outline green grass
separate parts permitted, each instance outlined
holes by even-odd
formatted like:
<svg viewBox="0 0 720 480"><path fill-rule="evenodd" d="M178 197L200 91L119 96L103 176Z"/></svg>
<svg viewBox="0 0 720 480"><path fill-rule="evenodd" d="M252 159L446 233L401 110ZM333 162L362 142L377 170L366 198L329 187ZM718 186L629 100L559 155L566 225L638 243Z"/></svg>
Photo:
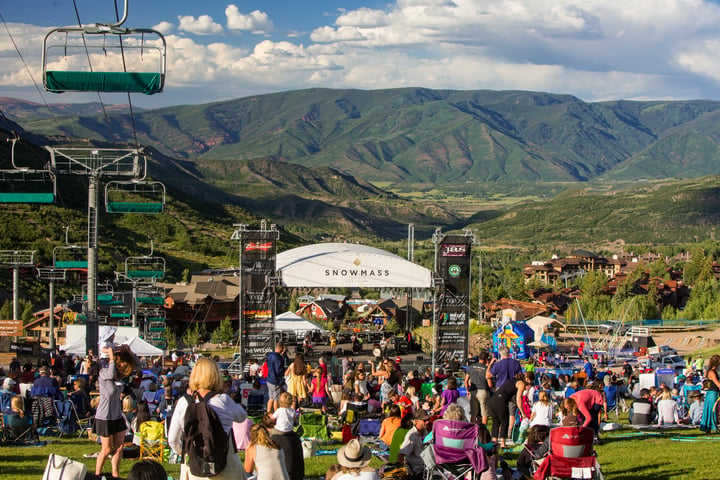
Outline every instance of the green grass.
<svg viewBox="0 0 720 480"><path fill-rule="evenodd" d="M716 462L708 460L716 458L720 434L707 435L696 429L682 429L639 431L629 428L601 434L602 445L596 447L599 461L606 479L641 480L697 480L718 478ZM41 478L50 452L65 456L86 463L89 472L94 472L95 459L82 456L99 451L99 445L86 439L42 437L50 443L44 447L0 447L3 480L18 480ZM305 460L305 479L316 479L324 475L328 467L337 461L335 455L322 455ZM135 461L134 459L123 459L120 475L126 476ZM179 478L179 465L163 464L170 477ZM502 455L513 468L518 452L509 452ZM335 450L337 445L321 445L320 449ZM381 464L380 459L373 458L371 465L378 468ZM105 466L105 473L110 471L109 461ZM627 423L626 419L621 418L621 422Z"/></svg>
<svg viewBox="0 0 720 480"><path fill-rule="evenodd" d="M45 447L0 446L0 461L2 476L2 480L17 480L38 479L42 477L48 457L52 453L68 457L85 464L89 473L94 473L96 459L82 457L86 454L91 454L99 451L99 444L90 441L87 437L81 438L68 438L40 437L48 443ZM324 476L329 466L337 462L336 455L322 455L305 460L305 479L315 479ZM174 478L179 478L180 467L176 464L163 463L168 475ZM125 477L137 459L122 459L120 476ZM320 445L320 449L335 450L341 445ZM381 461L374 457L371 464L376 467L381 467ZM109 474L111 469L109 459L104 466L104 472ZM240 451L240 455L244 460L244 452Z"/></svg>

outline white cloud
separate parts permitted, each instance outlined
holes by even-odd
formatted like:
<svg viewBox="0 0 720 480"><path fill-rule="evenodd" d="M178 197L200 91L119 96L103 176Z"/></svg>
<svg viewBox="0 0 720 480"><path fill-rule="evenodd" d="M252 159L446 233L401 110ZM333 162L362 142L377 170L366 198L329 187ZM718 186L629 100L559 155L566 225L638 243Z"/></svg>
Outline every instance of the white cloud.
<svg viewBox="0 0 720 480"><path fill-rule="evenodd" d="M387 12L380 10L371 9L363 7L360 9L348 12L340 16L336 21L336 25L342 26L371 27L384 26L390 23Z"/></svg>
<svg viewBox="0 0 720 480"><path fill-rule="evenodd" d="M269 18L267 14L258 10L255 10L246 15L239 12L238 6L230 3L226 8L225 12L227 19L227 28L231 30L249 31L258 34L265 34L273 31L274 27L273 23Z"/></svg>
<svg viewBox="0 0 720 480"><path fill-rule="evenodd" d="M158 31L164 35L168 34L173 30L174 26L171 22L163 21L152 27L153 29Z"/></svg>
<svg viewBox="0 0 720 480"><path fill-rule="evenodd" d="M209 43L208 38L173 35L169 32L222 33L224 29L209 16L179 17L179 27L164 21L155 28L167 33L168 55L167 96L188 86L203 86L202 90L218 99L280 90L318 86L340 88L379 88L409 86L462 89L522 89L574 94L585 100L624 98L720 98L720 6L709 0L596 0L581 2L574 0L398 0L381 9L363 7L352 10L339 9L327 17L316 17L320 23L310 30L301 32L291 29L298 26L288 18L273 37L268 34L276 28L266 13L256 10L246 14L230 3L225 10L228 31L261 33L266 37L259 41L248 35L227 35L221 43ZM0 76L0 89L31 84L8 39L0 34L0 56L3 60ZM27 25L9 24L24 53L35 51L47 29ZM82 55L65 60L67 65L82 61ZM39 60L32 61L33 73L39 72Z"/></svg>
<svg viewBox="0 0 720 480"><path fill-rule="evenodd" d="M219 24L214 22L212 17L208 15L202 15L196 18L192 16L178 16L179 24L179 30L184 31L198 35L217 35L223 33L223 27Z"/></svg>

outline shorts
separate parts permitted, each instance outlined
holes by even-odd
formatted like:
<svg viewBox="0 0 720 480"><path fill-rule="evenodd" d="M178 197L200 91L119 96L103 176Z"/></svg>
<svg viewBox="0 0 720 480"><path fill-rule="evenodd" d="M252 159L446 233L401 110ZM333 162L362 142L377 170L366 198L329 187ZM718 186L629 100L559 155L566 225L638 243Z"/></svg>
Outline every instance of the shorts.
<svg viewBox="0 0 720 480"><path fill-rule="evenodd" d="M123 418L112 420L94 419L93 432L99 436L104 437L108 437L112 436L117 433L123 432L127 430L127 425Z"/></svg>
<svg viewBox="0 0 720 480"><path fill-rule="evenodd" d="M324 396L320 397L313 396L312 399L312 403L317 404L325 405L326 403L327 397Z"/></svg>
<svg viewBox="0 0 720 480"><path fill-rule="evenodd" d="M517 415L518 407L516 403L514 397L508 404L508 408L510 417L514 417Z"/></svg>
<svg viewBox="0 0 720 480"><path fill-rule="evenodd" d="M279 399L280 394L284 392L285 391L284 386L285 385L277 385L269 383L267 383L269 399L274 401L278 401Z"/></svg>
<svg viewBox="0 0 720 480"><path fill-rule="evenodd" d="M490 391L482 389L484 390L478 390L471 392L472 394L470 398L471 416L473 418L477 417L478 415L483 418L488 418L490 415L490 411L489 400L491 396Z"/></svg>

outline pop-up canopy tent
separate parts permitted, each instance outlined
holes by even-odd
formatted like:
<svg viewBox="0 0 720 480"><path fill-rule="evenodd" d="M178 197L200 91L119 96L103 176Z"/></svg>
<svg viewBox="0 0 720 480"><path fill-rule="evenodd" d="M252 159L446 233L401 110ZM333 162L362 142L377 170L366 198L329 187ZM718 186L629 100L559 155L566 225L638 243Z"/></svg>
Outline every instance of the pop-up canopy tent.
<svg viewBox="0 0 720 480"><path fill-rule="evenodd" d="M275 321L275 331L285 331L302 332L319 331L322 333L326 333L326 329L319 324L304 318L292 312L289 311L276 316Z"/></svg>
<svg viewBox="0 0 720 480"><path fill-rule="evenodd" d="M152 345L139 337L137 328L127 327L118 327L114 341L115 345L128 344L132 352L139 356L158 356L163 355L163 350ZM80 355L84 355L87 351L84 333L85 325L68 325L66 332L66 336L67 342L65 346L59 348L69 354ZM81 327L79 328L70 328L72 327Z"/></svg>

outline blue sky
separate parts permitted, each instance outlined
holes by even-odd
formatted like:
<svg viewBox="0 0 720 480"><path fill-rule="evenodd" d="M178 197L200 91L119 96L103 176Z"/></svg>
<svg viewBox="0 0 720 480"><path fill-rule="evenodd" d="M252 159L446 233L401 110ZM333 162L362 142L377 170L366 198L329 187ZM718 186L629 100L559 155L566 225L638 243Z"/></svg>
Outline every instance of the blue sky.
<svg viewBox="0 0 720 480"><path fill-rule="evenodd" d="M166 92L153 96L133 95L133 103L148 108L177 104L202 103L286 90L317 87L374 89L412 86L455 89L532 90L572 94L588 101L623 99L682 99L699 98L720 100L720 5L710 0L456 0L403 0L384 2L369 0L293 0L241 1L131 0L127 27L155 28L164 34L168 43ZM35 80L41 81L41 38L51 27L77 24L72 0L0 0L0 11ZM18 97L38 102L97 102L96 94L38 94L4 27L0 25L0 96ZM82 23L113 21L115 13L114 0L76 0ZM84 54L72 55L51 59L69 65L86 61ZM126 95L103 94L105 103L127 103ZM96 69L112 60L97 56Z"/></svg>

